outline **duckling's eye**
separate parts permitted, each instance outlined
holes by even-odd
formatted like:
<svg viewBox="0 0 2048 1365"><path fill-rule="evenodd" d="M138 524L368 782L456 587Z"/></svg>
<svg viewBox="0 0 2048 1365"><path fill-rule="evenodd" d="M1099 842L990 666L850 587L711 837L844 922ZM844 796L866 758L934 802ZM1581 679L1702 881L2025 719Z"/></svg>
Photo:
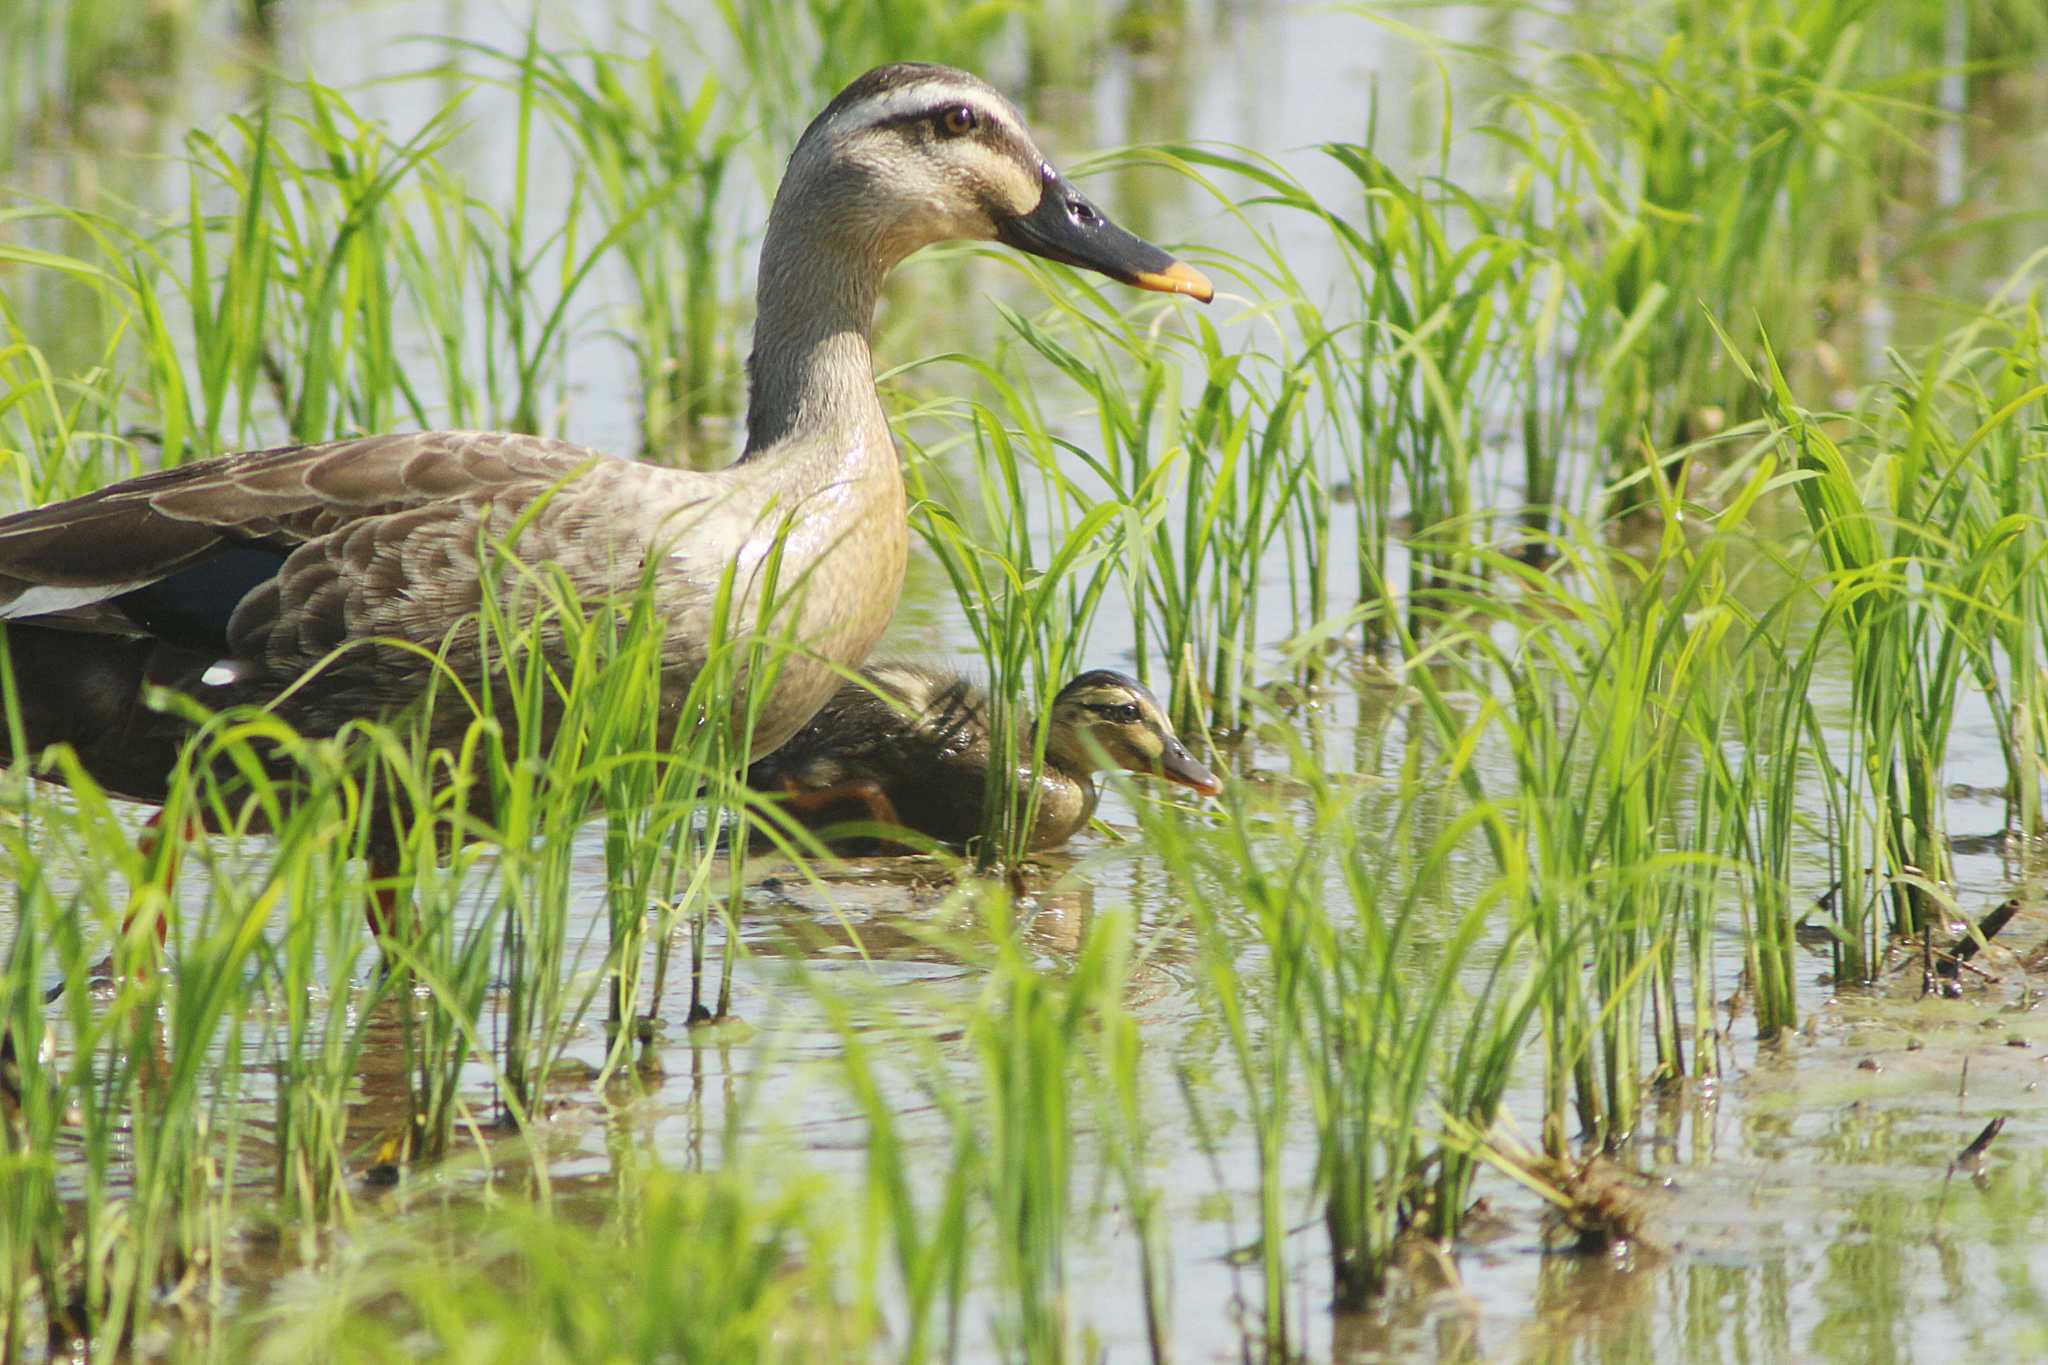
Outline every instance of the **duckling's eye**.
<svg viewBox="0 0 2048 1365"><path fill-rule="evenodd" d="M947 136L957 137L965 135L975 130L979 125L978 115L971 107L964 105L958 105L947 108L939 115L938 122L940 130Z"/></svg>
<svg viewBox="0 0 2048 1365"><path fill-rule="evenodd" d="M1108 713L1113 720L1120 724L1128 724L1137 722L1141 716L1140 708L1135 704L1129 702L1108 707Z"/></svg>

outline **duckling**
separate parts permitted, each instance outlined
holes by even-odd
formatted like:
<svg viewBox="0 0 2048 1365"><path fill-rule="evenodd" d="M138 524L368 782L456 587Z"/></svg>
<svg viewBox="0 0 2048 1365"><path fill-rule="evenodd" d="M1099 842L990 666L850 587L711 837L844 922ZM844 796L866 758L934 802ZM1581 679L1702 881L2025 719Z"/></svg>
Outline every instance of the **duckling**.
<svg viewBox="0 0 2048 1365"><path fill-rule="evenodd" d="M991 754L986 694L957 673L898 662L869 665L857 681L848 681L792 739L748 769L748 783L757 790L784 794L786 811L814 831L854 820L896 826L956 847L981 833ZM1223 784L1180 742L1154 696L1139 681L1114 670L1093 670L1076 677L1058 692L1041 723L1046 727L1045 760L1028 847L1037 851L1063 844L1091 818L1099 798L1093 775L1107 765L1163 778L1209 797L1220 793ZM1014 774L1020 788L1033 780L1027 763Z"/></svg>

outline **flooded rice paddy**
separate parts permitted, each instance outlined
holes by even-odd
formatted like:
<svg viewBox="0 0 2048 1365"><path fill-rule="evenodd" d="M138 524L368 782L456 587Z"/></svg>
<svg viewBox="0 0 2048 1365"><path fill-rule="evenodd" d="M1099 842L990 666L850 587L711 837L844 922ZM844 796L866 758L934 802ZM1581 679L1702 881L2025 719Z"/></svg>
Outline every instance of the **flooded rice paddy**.
<svg viewBox="0 0 2048 1365"><path fill-rule="evenodd" d="M1457 488L1341 451L1381 400L1370 383L1351 395L1304 356L1293 295L1260 262L1277 261L1328 312L1320 345L1371 373L1401 375L1430 338L1468 325L1477 291L1412 308L1381 350L1349 352L1368 331L1340 310L1391 312L1400 252L1349 251L1315 214L1273 211L1254 156L1287 166L1298 190L1380 242L1402 235L1370 207L1395 202L1314 147L1368 141L1393 173L1514 200L1532 156L1505 101L1578 51L1622 49L1680 105L1703 97L1671 63L1701 37L1700 7L1129 5L1114 20L1062 6L910 25L942 51L893 47L889 23L859 27L873 60L931 56L974 66L1010 92L1063 163L1128 144L1175 144L1090 175L1087 191L1141 236L1187 246L1223 289L1199 318L1107 295L1143 332L1196 336L1249 357L1245 424L1272 426L1289 365L1312 375L1313 413L1283 448L1307 452L1316 495L1268 523L1239 506L1211 512L1263 545L1217 572L1249 599L1252 624L1192 607L1188 649L1209 660L1248 637L1242 729L1188 699L1183 732L1213 729L1225 806L1168 809L1160 788L1112 783L1094 829L1064 848L982 879L949 858L748 861L731 917L655 915L642 964L665 973L661 1025L634 1048L607 1027L598 984L615 916L615 853L601 814L569 839L556 905L571 1001L551 1023L558 1054L531 1115L508 1116L499 1059L521 982L482 936L477 1038L454 1046L455 1139L439 1161L410 1161L394 1137L427 1089L416 1023L441 986L373 1004L366 944L328 937L305 958L323 969L300 982L286 971L289 914L234 963L246 1009L202 1037L224 1107L196 1110L233 1156L211 1158L237 1199L181 1194L183 1253L120 1350L171 1358L301 1350L325 1323L388 1312L391 1338L333 1339L374 1359L381 1344L420 1344L418 1304L363 1268L404 1263L435 1218L540 1201L567 1227L632 1207L649 1170L746 1173L746 1199L805 1202L787 1254L788 1319L754 1337L683 1349L681 1358L1920 1360L2030 1357L2048 1349L2048 976L2039 837L2028 837L2013 752L2037 753L2040 693L2020 681L2048 664L1985 647L1985 670L1948 692L1938 807L1950 854L1930 943L2016 897L2022 908L1954 979L1925 972L1913 942L1836 913L1866 885L1878 917L1919 867L1868 872L1893 851L1858 805L1873 673L1935 649L1924 638L1873 671L1854 638L1747 685L1731 665L1727 695L1804 697L1807 712L1777 732L1762 724L1692 737L1632 867L1603 862L1625 804L1545 781L1607 760L1575 737L1669 711L1703 725L1688 693L1600 692L1423 658L1433 629L1454 649L1516 664L1562 602L1671 594L1681 624L1731 611L1740 626L1797 650L1839 626L1788 476L1761 493L1747 532L1710 552L1765 448L1806 438L1802 410L1703 355L1713 333L1649 355L1705 377L1674 398L1628 349L1662 326L1657 270L1672 290L1748 306L1767 285L1727 287L1638 238L1588 249L1590 266L1548 237L1516 306L1531 336L1593 333L1544 293L1642 254L1645 280L1615 288L1601 347L1567 386L1557 355L1535 347L1511 382L1459 386L1442 369L1407 386L1436 425L1387 423L1394 444L1426 442ZM559 15L466 4L31 4L11 37L1 245L79 253L92 231L29 210L69 204L166 220L187 212L185 159L308 72L401 141L461 97L460 134L437 152L438 187L488 205L587 191L571 140L521 140L514 52L653 46L690 87L712 72L734 109L731 181L705 227L713 370L693 420L650 432L653 389L623 304L646 282L618 258L577 281L562 341L542 349L537 426L615 452L719 462L731 445L751 272L773 170L811 110L849 73L831 43L852 43L829 6L767 6L757 28L717 6L592 5L572 29ZM1923 152L1877 142L1837 214L1821 278L1802 283L1785 383L1820 430L1895 437L1857 399L1878 381L1908 384L1888 354L2009 348L2021 395L1986 406L2039 463L2039 329L1956 339L1996 290L2025 301L2038 284L2048 40L2009 6L1887 5L1834 32L1846 65L1933 33L1913 69L1979 59L1947 26L2004 37L2023 58L1965 82L1905 86L1928 105L1959 99L1964 138L1929 135ZM1442 1032L1500 1009L1495 965L1551 955L1515 1035L1495 1117L1461 1145L1414 1152L1384 1286L1352 1304L1332 1282L1328 1108L1312 1079L1318 1025L1279 1023L1289 905L1403 926L1370 977L1419 1007L1446 980L1448 1004L1428 1022L1340 1036L1392 1057L1416 1028ZM1036 400L1012 405L963 367L927 363L884 390L919 467L988 553L1044 566L1091 499L1134 496L1100 394L1021 341L990 299L1035 318L1048 299L955 251L899 275L879 325L884 367L948 352L996 354ZM1090 603L1079 664L1173 674L1171 567L1120 541L1102 560L1127 576ZM9 258L0 344L26 342L60 375L92 375L120 346L109 310L86 309L74 282ZM343 1137L339 1197L302 1198L273 1169L293 1069L346 1033L355 1049L324 1073ZM914 537L910 581L879 654L990 670L968 593ZM155 394L110 404L133 429L44 443L0 432L29 503L147 463ZM976 521L994 458L945 402L965 396L1071 447L1069 488L1033 472L1015 526ZM104 905L111 866L45 787L18 799L17 880ZM1550 497L1571 585L1552 598L1513 578L1506 551L1540 474L1522 458L1540 425L1515 403L1557 384ZM77 1134L95 1122L117 1155L150 1144L121 1114L76 1113L50 1164L70 1212L52 1216L87 1244L127 1187ZM373 412L485 423L517 407L508 378L479 382L467 408L437 337L400 328L406 396ZM1587 1091L1607 1096L1598 1124L1545 1049L1574 1026L1587 1057L1616 1029L1646 1058L1665 1034L1682 1040L1679 1074L1604 1060ZM1512 907L1621 904L1642 956L1610 969L1605 938L1542 939ZM1413 1115L1373 1111L1359 1162L1394 1164L1397 1130L1452 1131L1449 1069L1431 1072ZM251 838L180 886L195 924L228 886L254 897L276 845ZM1662 455L1688 447L1695 483L1659 503L1657 473L1604 418L1595 391L1641 381L1650 396L1615 420ZM692 948L705 948L713 986L732 936L732 1019L686 1026ZM490 921L498 854L463 858L447 897L459 925ZM52 946L23 949L22 911L1 909L11 991L63 978ZM1710 135L1680 150L1620 116L1617 177L1655 159L1709 165ZM1485 1152L1445 1238L1423 1237L1439 1173L1459 1153ZM1510 606L1346 614L1376 573L1404 602L1460 590ZM1768 739L1799 749L1781 786L1715 784ZM1758 980L1766 881L1789 907L1780 987ZM1833 136L1883 118L1885 85L1806 111ZM1168 406L1217 380L1196 342L1171 353ZM0 1298L32 1359L48 1316L22 1280ZM229 447L283 439L291 414L248 403ZM1620 646L1552 657L1561 678L1622 673ZM1686 596L1664 570L1713 558L1726 596ZM491 1358L451 1310L432 1339L453 1358ZM2039 616L2040 561L1991 608ZM1514 216L1456 221L1452 248L1507 237ZM10 1223L9 1269L54 1278ZM1787 811L1781 864L1763 864L1766 821ZM83 1015L64 1016L48 1046L82 1052ZM1743 248L1682 245L1740 277ZM1101 970L1113 1009L1066 985ZM946 1260L951 1199L972 1250ZM1758 32L1789 24L1786 7L1752 4ZM1763 232L1758 270L1797 261ZM1767 199L1807 193L1797 174L1753 191ZM730 864L714 850L703 885L721 895ZM915 1306L915 1250L939 1267ZM1600 500L1609 483L1635 488L1645 507ZM1736 823L1752 844L1685 834ZM1241 158L1236 170L1187 156L1190 147ZM1114 349L1085 351L1094 372L1115 372ZM1170 447L1200 420L1140 437Z"/></svg>

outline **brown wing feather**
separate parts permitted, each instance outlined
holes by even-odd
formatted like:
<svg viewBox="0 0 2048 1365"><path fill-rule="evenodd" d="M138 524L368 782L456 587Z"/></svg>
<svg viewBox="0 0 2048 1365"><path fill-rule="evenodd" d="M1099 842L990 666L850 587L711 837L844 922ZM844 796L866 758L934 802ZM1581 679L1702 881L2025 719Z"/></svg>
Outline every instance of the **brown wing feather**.
<svg viewBox="0 0 2048 1365"><path fill-rule="evenodd" d="M431 432L384 436L241 453L155 472L73 499L0 518L0 616L34 617L42 612L7 608L36 587L84 590L104 587L111 596L187 568L224 543L255 544L287 552L360 520L441 502L484 503L513 487L549 482L602 455L564 442L498 433ZM61 609L72 612L95 599L88 590L69 593Z"/></svg>

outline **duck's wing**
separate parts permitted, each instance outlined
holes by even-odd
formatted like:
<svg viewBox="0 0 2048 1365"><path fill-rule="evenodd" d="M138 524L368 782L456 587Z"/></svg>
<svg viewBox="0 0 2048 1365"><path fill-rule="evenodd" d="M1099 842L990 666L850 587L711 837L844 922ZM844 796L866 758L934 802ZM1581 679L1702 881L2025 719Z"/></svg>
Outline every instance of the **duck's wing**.
<svg viewBox="0 0 2048 1365"><path fill-rule="evenodd" d="M435 510L457 521L503 496L544 488L605 457L567 443L504 433L425 432L253 451L166 469L0 519L0 618L98 633L146 634L202 648L224 642L234 609L255 590L275 580L292 550L370 519Z"/></svg>
<svg viewBox="0 0 2048 1365"><path fill-rule="evenodd" d="M152 473L81 497L0 518L0 654L11 675L21 726L0 722L0 755L64 743L107 791L161 801L187 730L147 703L152 686L176 687L216 706L288 703L284 718L309 733L331 733L349 720L409 704L422 695L434 667L420 657L443 649L480 602L485 543L559 563L575 583L598 579L612 555L646 553L641 518L693 503L697 482L558 442L504 434L434 432L249 452Z"/></svg>

